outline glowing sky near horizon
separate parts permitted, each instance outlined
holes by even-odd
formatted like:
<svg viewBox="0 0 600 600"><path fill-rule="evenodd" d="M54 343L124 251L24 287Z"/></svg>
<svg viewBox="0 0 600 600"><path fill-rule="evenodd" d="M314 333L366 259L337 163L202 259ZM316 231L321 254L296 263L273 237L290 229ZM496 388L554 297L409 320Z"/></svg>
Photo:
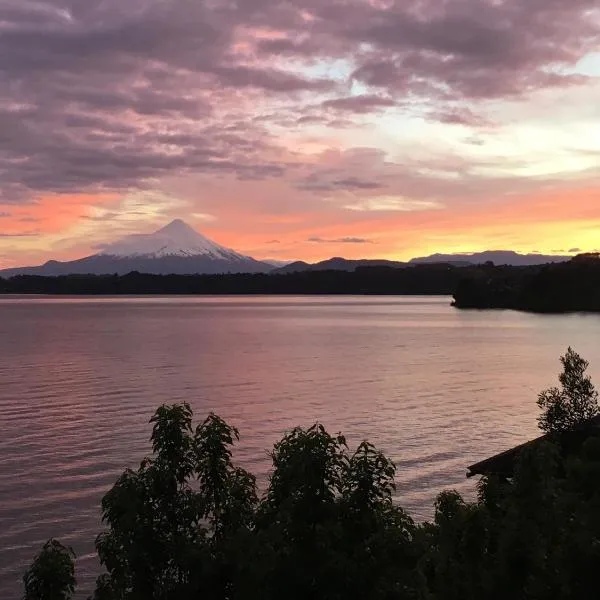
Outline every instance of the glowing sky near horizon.
<svg viewBox="0 0 600 600"><path fill-rule="evenodd" d="M600 8L596 0L293 0L146 0L87 2L77 0L0 0L0 267L79 258L126 234L151 232L178 216L220 243L259 258L319 260L330 256L404 258L431 253L503 249L560 253L600 250Z"/></svg>

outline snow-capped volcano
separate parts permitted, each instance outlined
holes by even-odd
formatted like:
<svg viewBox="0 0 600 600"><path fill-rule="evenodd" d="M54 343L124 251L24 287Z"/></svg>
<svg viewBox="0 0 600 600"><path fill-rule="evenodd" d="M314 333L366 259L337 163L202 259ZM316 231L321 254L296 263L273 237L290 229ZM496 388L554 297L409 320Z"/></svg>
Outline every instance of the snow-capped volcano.
<svg viewBox="0 0 600 600"><path fill-rule="evenodd" d="M249 257L237 253L216 243L202 235L180 219L176 219L170 223L152 234L133 234L106 246L100 254L108 256L121 257L135 257L158 258L170 256L190 257L197 256L208 256L219 260L247 260Z"/></svg>
<svg viewBox="0 0 600 600"><path fill-rule="evenodd" d="M152 234L135 234L106 245L100 253L70 262L49 261L42 266L0 270L0 276L7 277L24 274L55 276L71 274L126 274L134 271L152 274L209 274L232 273L254 273L267 272L273 269L272 265L235 252L208 239L181 220L177 219Z"/></svg>

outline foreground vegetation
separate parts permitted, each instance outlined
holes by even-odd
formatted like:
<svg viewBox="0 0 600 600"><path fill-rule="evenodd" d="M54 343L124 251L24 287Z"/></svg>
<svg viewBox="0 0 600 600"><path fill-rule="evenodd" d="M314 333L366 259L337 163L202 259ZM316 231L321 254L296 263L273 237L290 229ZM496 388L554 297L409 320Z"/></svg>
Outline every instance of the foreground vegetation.
<svg viewBox="0 0 600 600"><path fill-rule="evenodd" d="M232 462L232 449L238 437L237 430L212 413L194 429L189 405L161 406L151 420L153 455L142 462L138 470L126 470L102 501L102 515L106 528L95 540L99 556L107 572L98 578L94 600L274 599L377 600L585 599L597 597L597 570L600 565L600 440L591 436L575 453L564 455L558 442L563 432L576 428L598 412L598 395L586 373L587 363L571 350L564 356L560 385L539 395L540 425L551 440L525 451L508 481L490 475L480 480L477 502L467 503L454 491L443 492L437 499L432 523L417 524L393 501L395 468L390 460L368 442L351 451L342 435L330 435L321 425L290 431L272 450L273 469L266 492L259 498L254 476ZM50 539L25 575L25 600L65 600L74 596L75 582L72 551Z"/></svg>

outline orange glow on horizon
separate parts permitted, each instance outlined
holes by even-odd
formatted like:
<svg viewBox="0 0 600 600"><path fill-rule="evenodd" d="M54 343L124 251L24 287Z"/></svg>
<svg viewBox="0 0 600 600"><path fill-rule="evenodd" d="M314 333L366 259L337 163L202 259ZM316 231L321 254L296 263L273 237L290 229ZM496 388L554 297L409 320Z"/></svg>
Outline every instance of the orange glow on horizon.
<svg viewBox="0 0 600 600"><path fill-rule="evenodd" d="M351 258L383 258L399 260L436 253L466 252L499 249L526 252L565 253L574 248L590 251L600 248L600 188L588 187L517 196L509 200L433 210L406 212L376 212L340 211L339 206L326 210L289 211L283 214L255 214L252 202L236 209L223 210L214 222L189 219L192 225L219 243L258 258L316 261L336 256ZM110 223L86 220L94 207L118 205L119 196L107 195L54 195L41 197L35 204L9 208L11 215L1 218L0 260L6 266L42 263L49 259L72 260L94 253L86 232L96 230L104 235L102 242L111 231ZM159 226L150 225L142 216L130 226L140 225L135 231L147 232ZM63 249L55 243L57 236L72 237L78 241ZM362 239L365 243L343 243L342 238ZM9 246L10 260L1 249Z"/></svg>

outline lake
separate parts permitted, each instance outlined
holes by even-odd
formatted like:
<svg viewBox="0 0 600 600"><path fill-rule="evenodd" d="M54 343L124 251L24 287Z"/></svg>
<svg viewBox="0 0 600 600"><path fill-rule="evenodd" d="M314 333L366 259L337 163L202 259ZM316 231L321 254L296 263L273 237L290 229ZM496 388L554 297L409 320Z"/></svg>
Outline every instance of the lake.
<svg viewBox="0 0 600 600"><path fill-rule="evenodd" d="M20 598L22 572L46 539L53 535L75 548L82 595L91 592L97 567L92 543L99 530L99 500L125 467L136 467L149 448L149 418L160 403L190 402L199 421L213 410L240 429L241 441L235 453L237 461L266 481L270 466L267 450L291 427L321 422L332 432L343 431L351 445L368 438L397 462L398 501L418 520L430 517L435 496L444 488L455 488L470 496L475 482L464 479L467 465L536 435L537 392L555 383L560 367L558 360L570 344L591 362L591 373L600 385L600 315L536 315L503 311L458 311L443 297L219 297L69 298L0 296L0 597L7 600Z"/></svg>

